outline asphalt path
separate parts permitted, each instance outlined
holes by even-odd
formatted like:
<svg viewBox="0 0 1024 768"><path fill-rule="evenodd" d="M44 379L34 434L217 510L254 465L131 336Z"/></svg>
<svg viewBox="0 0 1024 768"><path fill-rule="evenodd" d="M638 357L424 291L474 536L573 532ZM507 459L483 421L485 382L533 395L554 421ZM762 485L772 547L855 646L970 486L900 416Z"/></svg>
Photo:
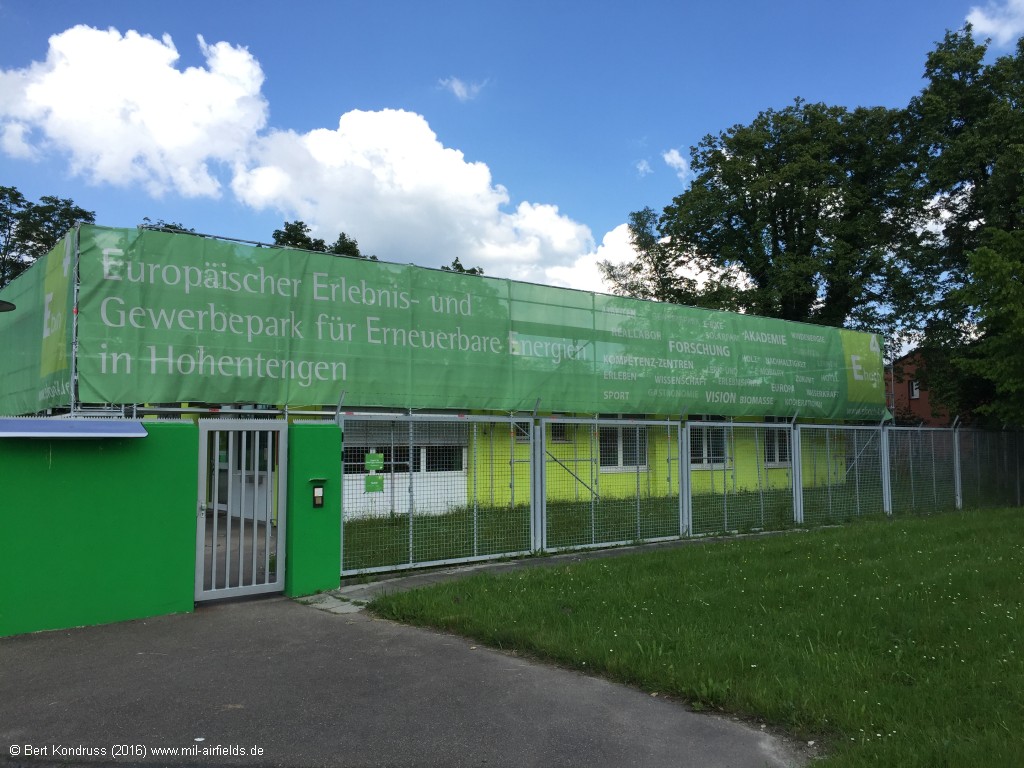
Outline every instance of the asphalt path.
<svg viewBox="0 0 1024 768"><path fill-rule="evenodd" d="M477 646L472 640L381 620L347 602L344 589L311 605L279 597L201 605L194 613L0 639L0 766L352 766L520 766L761 768L805 764L808 754L754 724L689 711L681 704L597 678Z"/></svg>

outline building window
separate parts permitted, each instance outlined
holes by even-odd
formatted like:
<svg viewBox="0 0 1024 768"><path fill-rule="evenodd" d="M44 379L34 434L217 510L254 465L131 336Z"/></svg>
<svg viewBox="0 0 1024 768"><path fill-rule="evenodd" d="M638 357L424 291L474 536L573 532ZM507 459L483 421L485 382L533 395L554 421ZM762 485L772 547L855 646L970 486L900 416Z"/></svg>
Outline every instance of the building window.
<svg viewBox="0 0 1024 768"><path fill-rule="evenodd" d="M563 422L550 422L550 440L554 443L568 443L572 441L570 424Z"/></svg>
<svg viewBox="0 0 1024 768"><path fill-rule="evenodd" d="M779 429L774 428L762 430L764 437L764 464L789 464L791 460L790 439L790 433L788 429ZM788 424L788 420L783 417L769 417L764 418L765 423L773 423Z"/></svg>
<svg viewBox="0 0 1024 768"><path fill-rule="evenodd" d="M530 442L530 437L532 422L524 421L513 422L513 431L516 443L527 444Z"/></svg>
<svg viewBox="0 0 1024 768"><path fill-rule="evenodd" d="M909 381L909 399L914 400L920 398L920 382L916 380Z"/></svg>
<svg viewBox="0 0 1024 768"><path fill-rule="evenodd" d="M427 472L460 472L464 469L463 458L463 448L459 446L438 445L440 446L427 446L422 449L425 454L425 466Z"/></svg>
<svg viewBox="0 0 1024 768"><path fill-rule="evenodd" d="M387 474L398 473L408 473L410 469L410 450L408 446L394 446L376 447L351 446L343 448L343 470L345 474L366 474L365 463L367 454L374 453L379 453L383 455L383 473ZM420 471L420 447L412 450L412 471L416 472Z"/></svg>
<svg viewBox="0 0 1024 768"><path fill-rule="evenodd" d="M690 429L690 466L707 468L724 467L728 461L726 431L726 426L715 426L693 423ZM695 416L690 420L700 422L725 422L724 417L710 416Z"/></svg>
<svg viewBox="0 0 1024 768"><path fill-rule="evenodd" d="M602 471L634 470L647 468L647 446L646 427L639 425L629 425L621 427L599 426L599 460Z"/></svg>
<svg viewBox="0 0 1024 768"><path fill-rule="evenodd" d="M383 454L383 465L382 474L398 474L428 472L460 472L465 470L465 450L462 446L452 445L429 445L427 446L416 446L411 449L407 446L375 447L352 446L343 448L343 471L345 475L366 474L365 462L367 454L378 453Z"/></svg>

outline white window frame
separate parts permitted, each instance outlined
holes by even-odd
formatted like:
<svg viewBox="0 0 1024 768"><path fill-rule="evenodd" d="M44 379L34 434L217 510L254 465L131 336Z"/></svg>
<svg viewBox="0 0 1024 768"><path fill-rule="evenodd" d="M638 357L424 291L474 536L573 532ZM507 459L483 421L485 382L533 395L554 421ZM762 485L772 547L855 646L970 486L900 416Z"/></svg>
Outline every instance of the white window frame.
<svg viewBox="0 0 1024 768"><path fill-rule="evenodd" d="M792 444L790 430L773 429L762 430L764 437L762 448L762 455L765 468L792 467ZM766 416L763 421L767 424L789 424L789 420L785 417ZM786 458L780 461L780 447L784 450Z"/></svg>
<svg viewBox="0 0 1024 768"><path fill-rule="evenodd" d="M709 436L707 430L698 428L696 432L691 428L690 433L690 466L692 470L721 470L731 467L731 456L728 430L729 424L724 417L704 415L689 416L689 422L709 422L721 429L722 438L722 460L717 461L708 448L710 443L705 438ZM694 445L696 437L700 441L700 456L695 456Z"/></svg>
<svg viewBox="0 0 1024 768"><path fill-rule="evenodd" d="M463 473L467 472L467 446L441 446L417 445L412 447L407 461L387 461L389 448L385 446L349 446L350 450L368 453L382 453L385 457L384 467L380 474L389 476L394 475L417 475L429 473L452 472ZM452 470L428 470L428 464L427 451L435 448L446 448L459 451L461 456L461 468ZM363 475L369 474L365 468L365 464L359 465L353 461L345 461L343 452L343 471L346 476ZM395 445L395 450L404 450L406 445ZM395 469L395 464L404 465L407 469Z"/></svg>
<svg viewBox="0 0 1024 768"><path fill-rule="evenodd" d="M648 450L647 429L646 425L636 425L612 426L601 422L598 426L598 464L600 473L644 472L648 471ZM623 430L639 430L639 440L636 451L637 457L642 463L625 464L624 459L625 451L623 437ZM615 431L616 464L604 464L602 452L603 436L604 431ZM621 415L601 418L623 418Z"/></svg>
<svg viewBox="0 0 1024 768"><path fill-rule="evenodd" d="M910 400L916 400L920 399L920 392L921 392L919 380L914 379L909 382L908 392L908 396Z"/></svg>

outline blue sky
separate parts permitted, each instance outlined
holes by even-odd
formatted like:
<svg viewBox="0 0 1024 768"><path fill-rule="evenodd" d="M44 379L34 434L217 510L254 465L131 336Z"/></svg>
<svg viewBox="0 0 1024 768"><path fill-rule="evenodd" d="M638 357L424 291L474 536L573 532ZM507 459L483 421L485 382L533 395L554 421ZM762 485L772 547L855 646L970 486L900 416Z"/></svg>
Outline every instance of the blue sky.
<svg viewBox="0 0 1024 768"><path fill-rule="evenodd" d="M973 3L945 0L718 2L516 2L279 2L0 0L0 185L15 186L31 199L50 194L71 198L111 226L135 226L145 217L181 222L202 232L265 242L285 220L303 219L330 242L342 229L384 260L433 266L449 264L455 256L494 275L599 290L596 260L629 258L624 224L630 212L649 205L659 210L686 187L688 149L703 137L800 98L842 105L903 106L921 88L925 57L947 29L958 29L969 15L998 54L1024 32L1024 0Z"/></svg>

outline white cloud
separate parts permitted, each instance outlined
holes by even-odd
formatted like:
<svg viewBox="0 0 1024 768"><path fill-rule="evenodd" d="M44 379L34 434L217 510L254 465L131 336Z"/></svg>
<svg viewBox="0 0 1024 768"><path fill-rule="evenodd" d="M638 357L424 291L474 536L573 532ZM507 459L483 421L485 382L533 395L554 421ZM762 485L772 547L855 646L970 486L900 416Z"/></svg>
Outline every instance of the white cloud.
<svg viewBox="0 0 1024 768"><path fill-rule="evenodd" d="M487 84L486 80L480 83L467 83L460 79L455 77L450 77L439 80L440 87L450 91L459 101L464 102L471 100L477 97L482 90Z"/></svg>
<svg viewBox="0 0 1024 768"><path fill-rule="evenodd" d="M39 153L29 142L27 135L29 129L26 124L19 122L11 122L0 125L0 150L9 155L21 159L35 159Z"/></svg>
<svg viewBox="0 0 1024 768"><path fill-rule="evenodd" d="M318 129L305 134L286 131L272 133L255 143L252 167L238 171L232 186L239 199L256 208L275 208L306 221L320 236L331 239L344 230L382 258L434 266L450 263L457 255L465 266L482 266L487 274L538 280L545 265L563 263L592 249L590 229L561 214L555 206L524 202L508 213L509 196L504 187L494 184L486 164L467 161L460 151L443 146L422 116L401 110L384 110L375 112L353 111L341 116L337 130Z"/></svg>
<svg viewBox="0 0 1024 768"><path fill-rule="evenodd" d="M54 148L69 153L72 170L94 181L122 185L142 184L150 194L159 195L172 188L184 196L217 195L220 186L209 164L238 162L249 141L266 122L267 105L260 92L264 76L257 61L244 49L223 43L208 46L200 36L199 43L207 68L175 69L178 53L169 36L159 40L130 31L122 36L116 29L103 30L78 26L51 37L47 59L22 70L0 71L0 123L4 151L22 157Z"/></svg>
<svg viewBox="0 0 1024 768"><path fill-rule="evenodd" d="M653 169L647 159L642 159L635 164L635 166L638 176L644 177L653 173Z"/></svg>
<svg viewBox="0 0 1024 768"><path fill-rule="evenodd" d="M506 188L493 181L487 164L467 160L459 150L444 146L421 115L400 110L354 111L341 115L336 129L265 131L268 106L262 94L263 73L259 63L246 49L223 42L210 45L198 38L206 66L178 69L178 52L171 39L78 26L52 37L47 59L20 70L0 70L0 151L24 159L42 153L67 156L72 170L95 182L139 188L156 197L169 191L188 197L220 195L226 185L243 204L305 221L318 236L332 241L341 230L356 238L364 249L386 260L434 266L447 265L457 256L466 267L482 266L488 275L542 281L548 268L566 265L595 250L590 228L561 213L555 205L523 201L514 204ZM465 86L467 95L478 91L481 86Z"/></svg>
<svg viewBox="0 0 1024 768"><path fill-rule="evenodd" d="M991 38L999 47L1014 43L1024 32L1024 0L1005 0L1005 3L989 2L983 7L973 6L966 18L973 27L974 32L981 38Z"/></svg>
<svg viewBox="0 0 1024 768"><path fill-rule="evenodd" d="M692 176L688 160L682 156L678 149L673 148L663 153L662 158L667 165L675 171L680 181L686 183Z"/></svg>
<svg viewBox="0 0 1024 768"><path fill-rule="evenodd" d="M602 261L618 264L633 260L637 255L630 241L629 228L627 224L622 224L605 235L601 244L594 252L583 254L571 264L549 267L544 270L545 282L551 285L603 293L612 293L611 286L605 282L597 265Z"/></svg>

